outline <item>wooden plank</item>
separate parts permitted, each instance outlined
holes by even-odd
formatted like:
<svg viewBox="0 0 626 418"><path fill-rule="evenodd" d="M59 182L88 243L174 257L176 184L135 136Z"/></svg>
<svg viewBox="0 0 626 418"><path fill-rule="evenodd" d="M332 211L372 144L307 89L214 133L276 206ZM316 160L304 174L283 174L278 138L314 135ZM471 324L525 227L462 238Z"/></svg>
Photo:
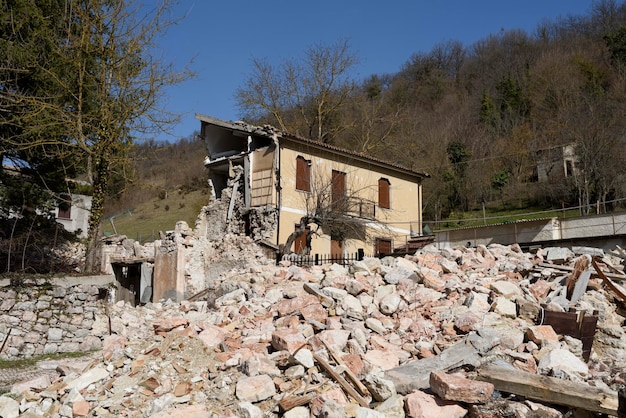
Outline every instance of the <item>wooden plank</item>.
<svg viewBox="0 0 626 418"><path fill-rule="evenodd" d="M313 351L313 356L315 360L321 367L324 370L351 396L363 407L368 408L370 403L365 399L339 374L322 358Z"/></svg>
<svg viewBox="0 0 626 418"><path fill-rule="evenodd" d="M364 396L369 396L370 394L368 390L365 386L352 371L343 361L340 353L330 345L323 341L322 341L324 345L329 353L333 358L338 365L345 367L345 372L349 379L356 387L360 394Z"/></svg>
<svg viewBox="0 0 626 418"><path fill-rule="evenodd" d="M618 403L618 396L617 392L570 381L521 371L511 367L504 367L492 365L480 367L478 379L492 383L496 390L522 396L543 402L612 415L617 415Z"/></svg>
<svg viewBox="0 0 626 418"><path fill-rule="evenodd" d="M605 284L624 302L626 302L626 291L620 286L612 282L609 278L609 274L602 271L595 258L592 260L592 264L596 271L598 275L602 280L604 284ZM606 266L613 270L617 270L613 267L608 265ZM621 279L625 281L626 277L625 276L621 275Z"/></svg>
<svg viewBox="0 0 626 418"><path fill-rule="evenodd" d="M574 272L574 267L567 266L548 263L540 263L536 265L539 267L548 268L558 270L565 272ZM617 280L626 281L626 277L624 274L606 273L606 277ZM594 273L593 276L600 277Z"/></svg>
<svg viewBox="0 0 626 418"><path fill-rule="evenodd" d="M298 406L305 405L309 403L318 396L317 393L308 393L310 394L289 396L282 399L278 404L280 408L283 413L292 409Z"/></svg>
<svg viewBox="0 0 626 418"><path fill-rule="evenodd" d="M574 312L565 312L543 311L543 317L540 324L550 325L557 334L567 335L581 340L583 344L583 358L588 361L591 351L593 341L595 334L598 317L596 315L586 316L584 311Z"/></svg>

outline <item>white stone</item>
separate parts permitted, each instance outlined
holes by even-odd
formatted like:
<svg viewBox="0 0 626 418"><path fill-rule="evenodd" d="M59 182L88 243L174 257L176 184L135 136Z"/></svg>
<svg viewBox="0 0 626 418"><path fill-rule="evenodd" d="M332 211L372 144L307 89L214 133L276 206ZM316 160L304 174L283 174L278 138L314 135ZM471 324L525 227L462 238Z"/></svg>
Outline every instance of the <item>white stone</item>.
<svg viewBox="0 0 626 418"><path fill-rule="evenodd" d="M384 281L389 284L398 284L402 280L411 280L416 282L419 280L418 276L414 270L407 269L406 267L395 267L385 274L383 278Z"/></svg>
<svg viewBox="0 0 626 418"><path fill-rule="evenodd" d="M85 388L91 384L97 382L101 380L109 377L109 373L104 367L98 366L87 371L77 378L67 383L66 388L70 390L76 388L74 389L80 390Z"/></svg>
<svg viewBox="0 0 626 418"><path fill-rule="evenodd" d="M397 394L393 381L386 379L382 376L378 374L371 373L365 376L364 383L373 397L376 401L381 402L386 400L393 396Z"/></svg>
<svg viewBox="0 0 626 418"><path fill-rule="evenodd" d="M359 408L357 412L356 418L386 418L384 414L375 410L370 409L362 407L359 407Z"/></svg>
<svg viewBox="0 0 626 418"><path fill-rule="evenodd" d="M303 406L298 406L284 413L283 416L285 418L309 418L310 416L310 412L308 408Z"/></svg>
<svg viewBox="0 0 626 418"><path fill-rule="evenodd" d="M48 331L48 341L61 341L63 337L63 332L61 329L57 328L50 328Z"/></svg>
<svg viewBox="0 0 626 418"><path fill-rule="evenodd" d="M404 396L397 394L392 396L383 402L376 406L376 411L383 413L386 418L405 418L404 403Z"/></svg>
<svg viewBox="0 0 626 418"><path fill-rule="evenodd" d="M501 295L507 298L512 298L513 296L522 295L522 292L518 285L509 281L503 280L499 280L491 283L490 288Z"/></svg>
<svg viewBox="0 0 626 418"><path fill-rule="evenodd" d="M386 315L391 315L399 311L401 307L403 301L401 297L396 293L392 293L385 296L380 300L379 305L380 312Z"/></svg>
<svg viewBox="0 0 626 418"><path fill-rule="evenodd" d="M331 297L335 300L340 302L345 298L348 293L345 289L340 289L333 287L325 287L322 289L322 293L326 294L326 295Z"/></svg>
<svg viewBox="0 0 626 418"><path fill-rule="evenodd" d="M239 400L246 402L258 402L270 398L276 394L276 388L270 376L266 375L259 375L240 379L236 385L236 395Z"/></svg>
<svg viewBox="0 0 626 418"><path fill-rule="evenodd" d="M262 410L258 407L249 402L241 402L237 405L242 418L262 418L263 414Z"/></svg>
<svg viewBox="0 0 626 418"><path fill-rule="evenodd" d="M298 350L293 356L297 362L303 366L308 369L309 368L313 367L315 364L312 352L308 349L307 348L303 348L299 350Z"/></svg>
<svg viewBox="0 0 626 418"><path fill-rule="evenodd" d="M375 318L369 318L365 319L365 326L375 332L379 334L385 334L386 330L381 321ZM364 345L366 344L361 344L359 341L360 345Z"/></svg>
<svg viewBox="0 0 626 418"><path fill-rule="evenodd" d="M363 312L363 307L359 299L352 295L348 294L343 298L342 305L343 309L348 313L348 315L352 314L361 315Z"/></svg>
<svg viewBox="0 0 626 418"><path fill-rule="evenodd" d="M13 399L6 396L0 396L0 417L5 418L17 418L20 412L19 408L20 404Z"/></svg>
<svg viewBox="0 0 626 418"><path fill-rule="evenodd" d="M584 362L569 351L565 349L554 349L542 356L538 365L538 372L542 374L558 374L558 370L568 375L581 378L585 378L589 374L589 370L587 366Z"/></svg>
<svg viewBox="0 0 626 418"><path fill-rule="evenodd" d="M499 297L495 299L492 305L493 307L493 312L497 313L504 317L515 318L517 315L517 306L515 303L504 297Z"/></svg>

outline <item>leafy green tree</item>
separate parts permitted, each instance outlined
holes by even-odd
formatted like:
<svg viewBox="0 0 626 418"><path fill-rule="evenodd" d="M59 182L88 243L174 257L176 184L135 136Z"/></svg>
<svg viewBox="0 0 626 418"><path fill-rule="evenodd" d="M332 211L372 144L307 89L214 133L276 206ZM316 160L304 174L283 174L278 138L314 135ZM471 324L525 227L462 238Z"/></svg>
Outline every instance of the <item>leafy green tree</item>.
<svg viewBox="0 0 626 418"><path fill-rule="evenodd" d="M452 166L445 176L445 180L449 183L450 187L448 198L449 205L452 210L456 209L467 210L468 206L468 200L465 194L465 185L469 163L472 153L463 142L453 141L448 144L446 149L449 161Z"/></svg>
<svg viewBox="0 0 626 418"><path fill-rule="evenodd" d="M12 4L3 7L1 20L6 23L7 30L21 30L14 38L26 62L18 55L14 56L12 73L41 75L41 87L33 90L11 89L6 100L12 103L27 103L21 110L14 106L2 122L3 141L12 152L19 152L25 149L43 149L47 154L69 161L82 171L93 188L92 205L89 223L88 253L86 270L91 271L98 268L97 247L104 200L112 173L127 160L129 147L137 138L165 128L176 118L160 107L160 98L165 88L184 80L192 74L186 69L176 70L172 64L161 61L157 53L156 42L166 29L176 21L170 18L172 4L167 0L147 8L138 1L104 0L67 0L61 8L48 10L48 1L10 0L14 4L30 8L46 19L34 22L26 18L15 25ZM29 45L39 42L39 37L47 42L46 60L30 55Z"/></svg>
<svg viewBox="0 0 626 418"><path fill-rule="evenodd" d="M609 50L612 63L622 75L626 70L626 26L615 32L605 35L604 39Z"/></svg>

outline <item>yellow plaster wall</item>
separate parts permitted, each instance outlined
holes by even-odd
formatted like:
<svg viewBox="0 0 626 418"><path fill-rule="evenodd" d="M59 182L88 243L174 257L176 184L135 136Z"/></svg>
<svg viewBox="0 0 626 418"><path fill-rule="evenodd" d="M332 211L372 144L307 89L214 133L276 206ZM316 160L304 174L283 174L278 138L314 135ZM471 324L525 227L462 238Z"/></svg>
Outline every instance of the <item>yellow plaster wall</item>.
<svg viewBox="0 0 626 418"><path fill-rule="evenodd" d="M317 188L330 185L332 169L346 173L346 188L348 193L355 191L357 195L376 203L376 222L371 221L367 236L392 239L394 247L404 244L412 230L418 234L421 230L421 186L416 180L377 165L344 158L339 161L332 160L337 155L302 144L295 149L281 147L280 168L282 195L279 234L279 242L284 243L293 231L301 216L306 213L306 200L308 193L295 190L296 157L301 156L311 161L312 193ZM381 177L389 180L391 209L378 208L378 181ZM344 253L354 253L359 248L363 248L366 254L373 254L374 245L373 241L345 240L344 245ZM328 254L330 250L330 236L314 237L312 244L312 253Z"/></svg>

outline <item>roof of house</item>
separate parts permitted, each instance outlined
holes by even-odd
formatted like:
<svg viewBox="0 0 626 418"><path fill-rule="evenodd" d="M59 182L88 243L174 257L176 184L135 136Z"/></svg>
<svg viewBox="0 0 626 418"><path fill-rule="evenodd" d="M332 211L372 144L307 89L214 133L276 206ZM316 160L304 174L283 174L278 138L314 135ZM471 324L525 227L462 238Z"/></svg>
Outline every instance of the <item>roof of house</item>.
<svg viewBox="0 0 626 418"><path fill-rule="evenodd" d="M423 178L431 176L427 173L414 170L395 163L391 163L365 154L345 149L332 145L282 132L270 125L258 126L252 125L242 121L231 122L222 120L210 116L199 114L195 114L196 119L209 124L269 138L275 138L279 141L292 141L296 143L304 144L318 148L328 150L335 153L360 160L366 162L400 171Z"/></svg>

